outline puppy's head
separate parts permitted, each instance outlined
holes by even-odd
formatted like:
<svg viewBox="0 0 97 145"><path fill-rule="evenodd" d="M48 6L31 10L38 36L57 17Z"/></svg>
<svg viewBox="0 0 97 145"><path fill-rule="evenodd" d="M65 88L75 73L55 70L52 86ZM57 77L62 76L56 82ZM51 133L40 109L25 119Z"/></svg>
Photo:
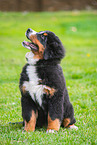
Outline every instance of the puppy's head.
<svg viewBox="0 0 97 145"><path fill-rule="evenodd" d="M33 52L34 56L33 58L36 59L42 59L46 60L57 59L61 60L64 56L64 48L60 40L53 32L49 31L45 31L37 32L29 28L26 32L26 37L32 42L29 42L23 41L23 46L27 48Z"/></svg>

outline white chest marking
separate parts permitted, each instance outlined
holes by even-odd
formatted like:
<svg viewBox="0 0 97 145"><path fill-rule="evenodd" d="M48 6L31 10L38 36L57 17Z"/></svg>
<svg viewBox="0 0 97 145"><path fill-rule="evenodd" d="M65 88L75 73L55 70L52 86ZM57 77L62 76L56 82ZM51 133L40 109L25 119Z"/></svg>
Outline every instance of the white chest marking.
<svg viewBox="0 0 97 145"><path fill-rule="evenodd" d="M43 91L45 87L45 85L39 85L39 79L36 72L36 67L34 65L30 65L28 66L27 67L27 72L29 79L29 81L25 81L23 85L24 87L25 85L25 90L28 91L31 96L33 100L38 102L41 107L42 103L42 96L44 93L44 91Z"/></svg>

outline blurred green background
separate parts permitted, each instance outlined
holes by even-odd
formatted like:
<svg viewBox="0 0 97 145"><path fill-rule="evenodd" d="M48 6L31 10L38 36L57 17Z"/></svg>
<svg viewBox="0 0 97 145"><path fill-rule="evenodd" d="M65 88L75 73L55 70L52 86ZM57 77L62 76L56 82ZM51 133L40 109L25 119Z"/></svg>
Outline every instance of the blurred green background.
<svg viewBox="0 0 97 145"><path fill-rule="evenodd" d="M36 144L40 144L44 145L53 144L86 144L97 145L97 133L96 129L97 125L97 117L96 113L97 105L97 47L97 11L93 10L91 11L74 11L50 12L0 12L0 129L0 144ZM28 50L21 46L22 41L26 40L25 33L28 28L32 28L36 31L49 30L54 32L61 40L65 48L66 52L66 57L62 60L61 64L67 84L68 91L70 96L70 99L74 107L75 111L76 124L79 128L78 131L62 129L61 127L59 132L54 134L46 134L46 128L38 129L34 132L30 133L24 132L20 125L9 125L8 122L15 122L22 121L21 113L21 109L19 85L19 79L22 68L26 62L25 59L25 55Z"/></svg>

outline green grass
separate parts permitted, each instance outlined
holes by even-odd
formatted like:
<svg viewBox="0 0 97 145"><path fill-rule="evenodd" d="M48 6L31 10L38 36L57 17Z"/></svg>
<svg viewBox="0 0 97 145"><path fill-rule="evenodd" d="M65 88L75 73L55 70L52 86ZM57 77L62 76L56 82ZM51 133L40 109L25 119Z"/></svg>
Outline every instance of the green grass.
<svg viewBox="0 0 97 145"><path fill-rule="evenodd" d="M39 145L37 144L46 145L82 145L97 145L97 111L96 113L97 105L97 11L74 11L72 12L54 12L32 13L10 13L6 12L4 13L0 12L0 144L5 145L17 144L22 145ZM61 64L63 69L67 84L68 91L70 96L70 99L74 107L75 111L76 124L79 128L77 131L73 130L67 130L63 128L60 128L59 132L54 134L46 134L46 128L36 129L36 131L28 133L23 131L22 125L11 125L7 122L15 122L22 121L21 112L21 108L19 87L19 79L22 67L25 63L25 55L27 50L22 47L21 42L25 40L25 32L29 27L37 31L45 30L49 30L54 32L58 35L66 49L66 57L63 59Z"/></svg>

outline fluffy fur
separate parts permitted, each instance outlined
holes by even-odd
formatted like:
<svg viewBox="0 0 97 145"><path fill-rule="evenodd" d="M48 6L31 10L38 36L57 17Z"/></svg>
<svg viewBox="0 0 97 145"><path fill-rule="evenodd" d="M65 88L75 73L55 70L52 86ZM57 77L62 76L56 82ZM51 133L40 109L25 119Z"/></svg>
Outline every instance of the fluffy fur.
<svg viewBox="0 0 97 145"><path fill-rule="evenodd" d="M65 80L62 69L60 65L60 61L64 56L64 52L65 54L64 48L60 40L53 32L47 31L36 32L29 28L26 32L26 37L32 42L28 42L24 41L22 45L30 50L31 51L26 54L27 63L23 68L20 78L20 89L22 97L21 100L22 110L22 114L25 126L26 127L24 127L26 131L34 131L36 126L43 127L41 126L47 125L47 132L53 132L55 129L57 132L62 124L65 127L74 128L78 128L73 124L76 122L74 116L74 110L72 105L70 102Z"/></svg>

